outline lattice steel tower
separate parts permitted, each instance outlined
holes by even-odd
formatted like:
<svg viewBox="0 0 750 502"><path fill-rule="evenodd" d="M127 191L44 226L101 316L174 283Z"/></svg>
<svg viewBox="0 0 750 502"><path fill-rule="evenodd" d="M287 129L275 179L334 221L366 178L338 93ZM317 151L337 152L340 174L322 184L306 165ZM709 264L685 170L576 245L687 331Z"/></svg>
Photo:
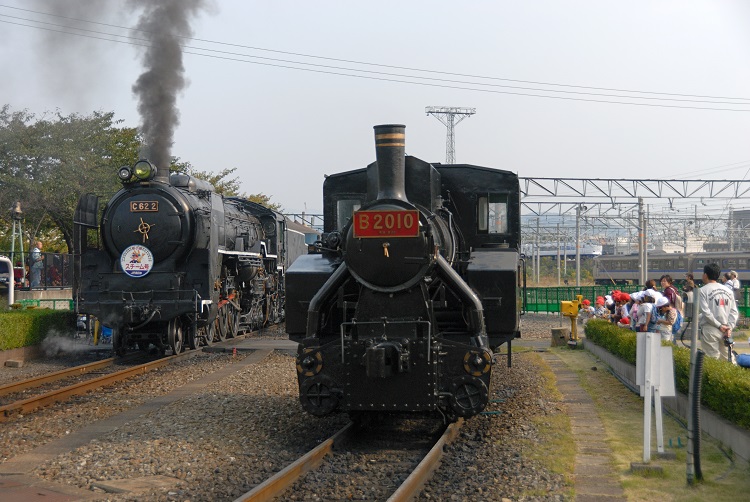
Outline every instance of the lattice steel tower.
<svg viewBox="0 0 750 502"><path fill-rule="evenodd" d="M452 107L438 107L428 106L425 110L427 115L432 115L435 117L447 127L446 154L446 164L455 164L455 126L464 119L476 113L476 108Z"/></svg>

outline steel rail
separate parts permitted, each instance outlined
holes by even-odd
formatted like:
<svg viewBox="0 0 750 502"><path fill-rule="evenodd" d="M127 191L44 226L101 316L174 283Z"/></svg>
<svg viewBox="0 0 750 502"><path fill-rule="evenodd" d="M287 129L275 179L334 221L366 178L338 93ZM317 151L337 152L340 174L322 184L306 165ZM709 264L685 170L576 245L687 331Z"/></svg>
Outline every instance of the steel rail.
<svg viewBox="0 0 750 502"><path fill-rule="evenodd" d="M12 394L30 388L38 387L45 384L50 383L73 376L81 375L110 366L116 361L116 358L109 358L98 361L60 370L59 371L0 386L0 396Z"/></svg>
<svg viewBox="0 0 750 502"><path fill-rule="evenodd" d="M353 428L354 422L350 422L331 437L265 481L235 500L235 502L251 502L270 501L279 496L306 473L318 467L322 462L325 456L329 454L333 448L345 440Z"/></svg>
<svg viewBox="0 0 750 502"><path fill-rule="evenodd" d="M102 387L160 367L169 364L183 358L192 357L201 352L191 350L157 360L66 387L0 407L0 423L7 421L9 417L16 413L24 413L65 399L72 396L84 394L90 390ZM94 369L100 369L116 361L120 362L137 357L136 353L124 358L118 357L107 359L94 363L64 370L37 378L9 384L0 387L0 391L12 389L0 394L0 396L12 393L26 388L33 387L78 374L84 374ZM251 330L223 342L219 342L214 345L221 347L246 338L256 332ZM88 367L88 371L81 371L83 367Z"/></svg>
<svg viewBox="0 0 750 502"><path fill-rule="evenodd" d="M15 414L28 412L64 400L69 397L84 394L89 391L141 374L171 363L178 359L182 359L179 355L167 357L137 366L65 387L40 395L6 405L0 407L0 422L4 422Z"/></svg>
<svg viewBox="0 0 750 502"><path fill-rule="evenodd" d="M463 418L459 418L456 422L449 425L440 438L423 459L396 491L388 498L388 502L403 502L412 500L418 496L426 483L440 464L444 451L444 447L452 442L455 438L464 422Z"/></svg>

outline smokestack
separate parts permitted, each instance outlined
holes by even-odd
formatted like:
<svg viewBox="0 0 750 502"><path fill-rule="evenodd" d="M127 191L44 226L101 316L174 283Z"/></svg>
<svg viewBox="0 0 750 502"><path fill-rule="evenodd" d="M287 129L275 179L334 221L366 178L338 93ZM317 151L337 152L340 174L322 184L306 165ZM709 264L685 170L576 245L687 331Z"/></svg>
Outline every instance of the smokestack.
<svg viewBox="0 0 750 502"><path fill-rule="evenodd" d="M390 124L374 126L375 133L376 153L378 176L378 199L395 199L406 201L405 188L405 125Z"/></svg>
<svg viewBox="0 0 750 502"><path fill-rule="evenodd" d="M141 152L141 158L147 158L153 162L157 169L156 180L168 183L174 133L179 122L179 112L176 104L178 93L187 87L181 43L181 38L193 36L190 24L191 17L204 6L206 0L130 0L130 5L144 8L136 27L148 40L148 45L143 55L144 72L139 76L132 89L139 101L138 108L142 121L140 131L143 136L144 146Z"/></svg>

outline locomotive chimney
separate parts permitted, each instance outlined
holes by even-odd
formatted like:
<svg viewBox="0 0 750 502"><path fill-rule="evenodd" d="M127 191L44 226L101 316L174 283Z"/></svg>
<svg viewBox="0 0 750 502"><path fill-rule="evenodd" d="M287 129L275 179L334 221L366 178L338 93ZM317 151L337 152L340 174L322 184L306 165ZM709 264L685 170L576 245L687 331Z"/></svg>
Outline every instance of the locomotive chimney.
<svg viewBox="0 0 750 502"><path fill-rule="evenodd" d="M163 166L165 167L160 166L156 166L156 173L154 177L154 181L159 181L169 185L170 182L169 165Z"/></svg>
<svg viewBox="0 0 750 502"><path fill-rule="evenodd" d="M406 201L405 190L405 126L391 124L374 126L375 131L376 153L378 177L378 199L395 199Z"/></svg>

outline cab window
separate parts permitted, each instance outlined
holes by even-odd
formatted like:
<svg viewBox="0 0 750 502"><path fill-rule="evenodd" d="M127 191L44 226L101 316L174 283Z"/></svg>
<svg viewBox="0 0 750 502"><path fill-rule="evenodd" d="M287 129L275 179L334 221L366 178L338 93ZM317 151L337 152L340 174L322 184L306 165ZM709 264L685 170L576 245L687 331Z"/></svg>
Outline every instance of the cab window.
<svg viewBox="0 0 750 502"><path fill-rule="evenodd" d="M351 219L354 211L357 211L361 206L361 201L358 199L342 199L337 201L337 206L336 210L337 214L337 229L341 230Z"/></svg>
<svg viewBox="0 0 750 502"><path fill-rule="evenodd" d="M491 234L503 234L508 233L508 229L507 196L496 194L488 194L490 195L478 197L477 204L478 213L477 217L478 229L481 232L485 232Z"/></svg>

